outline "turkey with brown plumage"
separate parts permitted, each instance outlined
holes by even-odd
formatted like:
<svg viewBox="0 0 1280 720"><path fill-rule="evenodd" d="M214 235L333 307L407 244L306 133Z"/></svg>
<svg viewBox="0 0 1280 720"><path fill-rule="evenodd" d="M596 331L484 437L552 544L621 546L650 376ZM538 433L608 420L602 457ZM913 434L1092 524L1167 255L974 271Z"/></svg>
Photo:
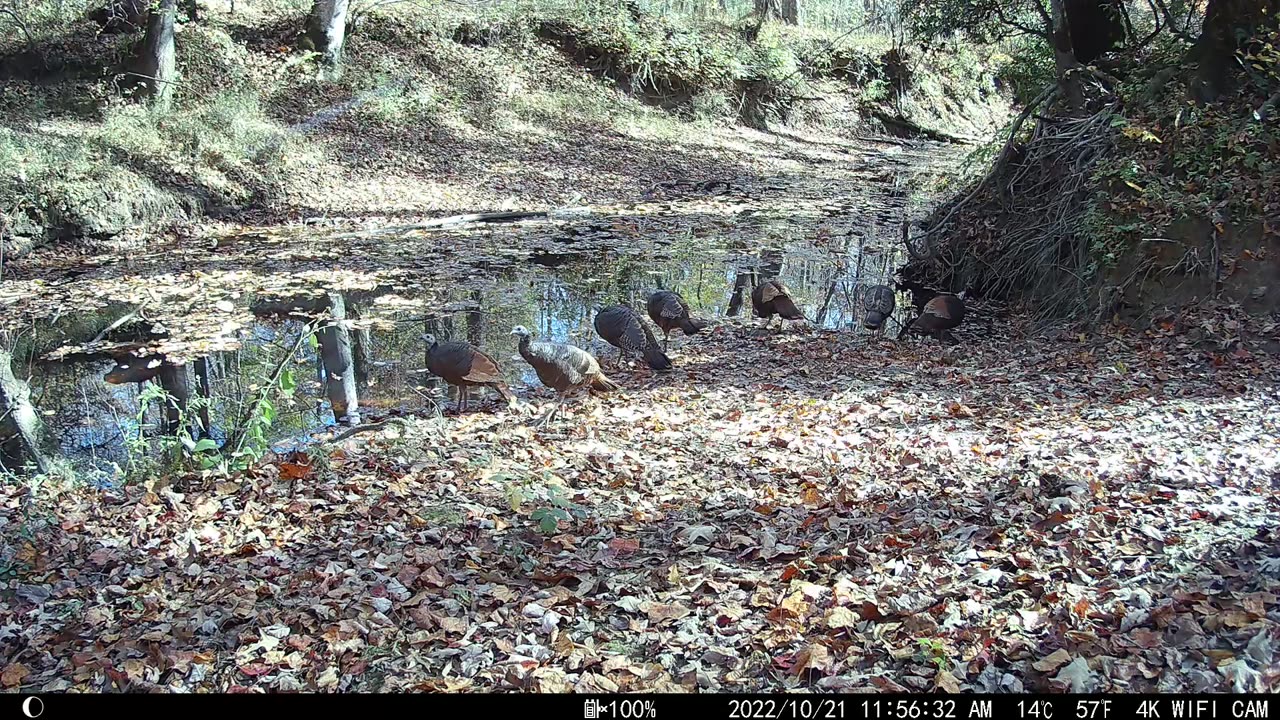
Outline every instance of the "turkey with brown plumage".
<svg viewBox="0 0 1280 720"><path fill-rule="evenodd" d="M534 369L540 381L557 393L557 404L540 422L548 422L559 412L567 395L584 390L591 392L609 392L621 389L618 385L603 374L595 357L586 351L568 344L543 341L533 341L531 332L523 326L515 326L511 333L519 337L519 353Z"/></svg>
<svg viewBox="0 0 1280 720"><path fill-rule="evenodd" d="M752 293L752 302L754 314L759 317L767 320L766 327L772 323L772 318L776 315L780 317L780 323L785 324L785 320L805 320L806 318L796 305L788 289L778 279L768 279L756 286Z"/></svg>
<svg viewBox="0 0 1280 720"><path fill-rule="evenodd" d="M961 324L966 314L966 309L963 292L958 295L947 293L937 295L926 302L919 316L903 330L902 336L911 333L931 335L940 340L952 340L950 331Z"/></svg>
<svg viewBox="0 0 1280 720"><path fill-rule="evenodd" d="M427 370L458 388L457 408L460 413L466 409L471 387L479 386L492 388L509 406L514 406L516 401L502 377L500 367L493 358L466 342L448 342L440 343L434 335L429 333L422 336L428 347L426 359Z"/></svg>
<svg viewBox="0 0 1280 720"><path fill-rule="evenodd" d="M663 330L664 336L662 348L665 353L668 343L670 331L677 328L681 329L685 335L694 335L707 326L705 321L691 317L688 305L680 295L671 291L659 290L650 295L647 302L647 311L649 316L658 327Z"/></svg>

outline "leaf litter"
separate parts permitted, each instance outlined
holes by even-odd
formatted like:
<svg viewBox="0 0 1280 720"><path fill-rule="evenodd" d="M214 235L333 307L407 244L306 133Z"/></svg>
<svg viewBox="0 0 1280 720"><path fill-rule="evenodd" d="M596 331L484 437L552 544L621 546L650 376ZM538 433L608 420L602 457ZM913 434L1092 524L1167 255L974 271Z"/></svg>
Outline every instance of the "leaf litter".
<svg viewBox="0 0 1280 720"><path fill-rule="evenodd" d="M693 338L673 338L674 374L621 369L622 393L571 406L566 420L541 430L502 410L416 420L312 452L270 457L243 476L197 475L105 490L5 484L0 492L0 685L10 690L339 691L741 691L803 688L828 691L1087 691L1274 690L1277 686L1280 434L1273 355L1203 351L1168 334L1047 335L979 303L954 347L923 341L896 343L805 328L764 335L733 319ZM847 153L774 138L775 164L718 197L607 206L504 226L368 228L359 217L336 232L309 224L195 231L146 252L38 255L5 269L0 326L13 332L42 319L122 302L139 308L167 331L147 352L183 357L234 348L251 321L249 298L325 291L390 290L372 312L436 308L440 278L461 283L565 252L653 255L673 237L726 237L728 246L753 247L768 227L759 217L801 218L822 237L848 237L868 217L903 208L857 191L945 153L929 145ZM542 403L550 397L535 389L522 399Z"/></svg>
<svg viewBox="0 0 1280 720"><path fill-rule="evenodd" d="M89 690L745 691L802 688L824 691L1263 691L1277 688L1276 644L1280 637L1280 410L1275 357L1213 359L1175 340L1114 330L1101 337L1038 333L1017 317L982 323L992 309L979 304L957 347L926 340L897 343L799 327L767 334L730 319L697 337L673 339L674 374L620 369L621 393L571 405L566 419L537 430L520 414L496 411L411 421L404 428L352 436L300 473L298 457L271 458L242 477L180 476L145 487L53 492L6 484L0 506L9 574L0 603L3 686L24 691ZM542 404L550 396L530 390L523 400Z"/></svg>

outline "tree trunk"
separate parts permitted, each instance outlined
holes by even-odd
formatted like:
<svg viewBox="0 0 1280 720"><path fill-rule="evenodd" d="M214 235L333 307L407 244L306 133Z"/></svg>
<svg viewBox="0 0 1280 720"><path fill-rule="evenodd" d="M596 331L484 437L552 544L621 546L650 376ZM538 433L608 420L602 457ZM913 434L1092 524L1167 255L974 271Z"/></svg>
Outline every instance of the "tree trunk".
<svg viewBox="0 0 1280 720"><path fill-rule="evenodd" d="M317 334L326 377L326 389L336 421L354 425L359 423L358 401L353 352L352 334L346 321L345 303L341 294L330 293L331 315L334 322Z"/></svg>
<svg viewBox="0 0 1280 720"><path fill-rule="evenodd" d="M199 13L198 0L184 0L184 9L189 21L194 22L199 22Z"/></svg>
<svg viewBox="0 0 1280 720"><path fill-rule="evenodd" d="M472 290L471 297L475 307L466 313L466 330L468 343L480 348L483 342L484 316L482 309L483 296L480 290Z"/></svg>
<svg viewBox="0 0 1280 720"><path fill-rule="evenodd" d="M187 368L186 364L176 365L166 361L161 367L156 379L168 395L164 402L164 407L166 426L166 432L170 435L176 435L182 428L182 422L186 414L190 399L190 389Z"/></svg>
<svg viewBox="0 0 1280 720"><path fill-rule="evenodd" d="M44 431L43 424L30 401L30 389L26 382L15 376L12 369L12 357L6 350L0 349L0 465L14 471L21 469L22 464L33 463L40 473L49 473L53 470L52 445ZM8 456L17 461L9 468L3 461Z"/></svg>
<svg viewBox="0 0 1280 720"><path fill-rule="evenodd" d="M211 437L211 426L210 407L212 400L211 378L212 364L208 356L204 356L195 360L195 367L197 395L201 400L199 406L198 417L200 425L199 438L206 438Z"/></svg>
<svg viewBox="0 0 1280 720"><path fill-rule="evenodd" d="M1280 9L1280 0L1209 0L1200 36L1194 51L1198 66L1192 89L1195 99L1202 103L1213 102L1234 87L1231 69L1236 51L1243 45L1242 39L1253 37L1264 27L1276 22L1275 18Z"/></svg>
<svg viewBox="0 0 1280 720"><path fill-rule="evenodd" d="M176 82L175 19L177 0L158 0L158 4L149 12L145 37L134 64L134 71L140 82L141 94L150 98L158 108L167 108L173 97Z"/></svg>
<svg viewBox="0 0 1280 720"><path fill-rule="evenodd" d="M348 0L315 0L307 22L307 37L314 49L321 54L323 62L331 75L336 75L340 67L345 37Z"/></svg>
<svg viewBox="0 0 1280 720"><path fill-rule="evenodd" d="M800 25L800 9L799 4L800 0L781 0L780 14L782 19L787 23L793 25Z"/></svg>
<svg viewBox="0 0 1280 720"><path fill-rule="evenodd" d="M1083 85L1080 76L1081 66L1073 51L1070 26L1065 7L1065 0L1051 0L1052 35L1051 39L1054 53L1057 82L1071 109L1077 111L1083 109L1084 105Z"/></svg>
<svg viewBox="0 0 1280 720"><path fill-rule="evenodd" d="M1104 53L1115 48L1124 42L1126 35L1121 5L1121 0L1066 0L1066 15L1069 26L1073 52L1077 61L1087 64L1096 60Z"/></svg>

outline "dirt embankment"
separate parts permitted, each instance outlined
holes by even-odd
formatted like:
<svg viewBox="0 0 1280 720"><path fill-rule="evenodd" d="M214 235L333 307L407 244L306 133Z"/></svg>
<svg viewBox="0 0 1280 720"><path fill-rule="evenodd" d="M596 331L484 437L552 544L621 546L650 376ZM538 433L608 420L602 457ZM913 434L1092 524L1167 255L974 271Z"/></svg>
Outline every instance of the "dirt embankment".
<svg viewBox="0 0 1280 720"><path fill-rule="evenodd" d="M49 240L141 236L174 222L211 216L265 223L314 216L401 217L516 208L533 209L635 198L661 181L713 179L724 174L723 153L708 131L745 120L768 131L820 127L850 135L886 129L875 117L889 112L938 134L978 136L998 125L1008 107L983 63L941 63L937 57L915 57L910 83L885 40L868 36L830 45L828 37L769 26L751 43L732 27L681 27L658 18L618 15L484 19L469 16L425 19L412 11L363 17L348 41L345 72L338 80L317 80L313 59L295 47L301 19L238 7L235 14L208 13L197 23L180 24L177 45L181 76L175 108L162 115L120 99L123 68L140 33L104 32L91 20L74 23L34 44L0 55L0 198L0 240L9 259Z"/></svg>

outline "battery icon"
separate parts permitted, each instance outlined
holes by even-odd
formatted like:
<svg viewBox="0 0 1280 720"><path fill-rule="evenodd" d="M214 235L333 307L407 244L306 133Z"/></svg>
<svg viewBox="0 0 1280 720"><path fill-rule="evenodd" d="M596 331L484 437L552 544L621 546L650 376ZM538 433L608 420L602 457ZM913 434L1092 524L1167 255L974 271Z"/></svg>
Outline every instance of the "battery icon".
<svg viewBox="0 0 1280 720"><path fill-rule="evenodd" d="M599 716L599 703L597 699L593 698L585 699L584 706L584 718L587 720L596 720Z"/></svg>

